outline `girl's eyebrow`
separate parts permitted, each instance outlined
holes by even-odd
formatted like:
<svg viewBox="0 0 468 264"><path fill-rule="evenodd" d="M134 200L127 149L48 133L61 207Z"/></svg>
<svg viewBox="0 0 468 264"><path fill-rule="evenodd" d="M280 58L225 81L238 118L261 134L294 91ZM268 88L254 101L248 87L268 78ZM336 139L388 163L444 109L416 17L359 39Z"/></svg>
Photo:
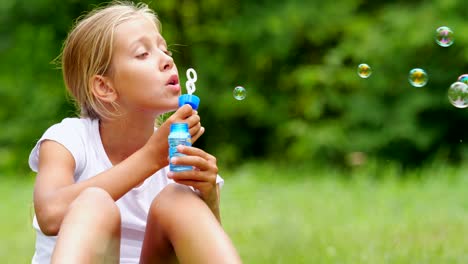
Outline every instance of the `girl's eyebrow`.
<svg viewBox="0 0 468 264"><path fill-rule="evenodd" d="M147 36L143 36L139 37L135 40L131 42L129 46L131 50L132 49L138 44L141 43L145 44L146 43L151 42L151 38L150 38ZM162 44L166 47L167 47L167 44L164 38L159 34L158 33L156 42Z"/></svg>
<svg viewBox="0 0 468 264"><path fill-rule="evenodd" d="M158 41L160 41L166 48L167 46L167 44L165 40L161 35L162 34L158 34L157 37Z"/></svg>
<svg viewBox="0 0 468 264"><path fill-rule="evenodd" d="M138 44L140 43L144 43L149 41L149 38L145 36L142 36L133 41L131 41L129 47L132 48Z"/></svg>
<svg viewBox="0 0 468 264"><path fill-rule="evenodd" d="M122 47L126 54L127 52L132 53L136 52L139 47L142 46L139 44L143 44L144 46L148 45L145 43L147 42L144 37L140 37L136 39L131 41L126 45Z"/></svg>

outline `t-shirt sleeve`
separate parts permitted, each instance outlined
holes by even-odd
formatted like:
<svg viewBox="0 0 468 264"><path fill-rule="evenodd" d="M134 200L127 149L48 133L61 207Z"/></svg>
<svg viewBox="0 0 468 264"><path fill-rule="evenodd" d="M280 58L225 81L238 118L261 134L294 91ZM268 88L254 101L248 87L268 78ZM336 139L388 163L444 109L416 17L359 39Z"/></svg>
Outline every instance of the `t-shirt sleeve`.
<svg viewBox="0 0 468 264"><path fill-rule="evenodd" d="M38 166L40 151L40 144L46 140L52 140L57 142L64 146L71 154L75 161L75 175L79 174L79 172L83 170L85 163L83 136L82 132L84 131L83 125L81 124L80 119L74 118L68 118L59 123L49 127L36 144L32 150L29 157L29 166L34 172L38 172Z"/></svg>

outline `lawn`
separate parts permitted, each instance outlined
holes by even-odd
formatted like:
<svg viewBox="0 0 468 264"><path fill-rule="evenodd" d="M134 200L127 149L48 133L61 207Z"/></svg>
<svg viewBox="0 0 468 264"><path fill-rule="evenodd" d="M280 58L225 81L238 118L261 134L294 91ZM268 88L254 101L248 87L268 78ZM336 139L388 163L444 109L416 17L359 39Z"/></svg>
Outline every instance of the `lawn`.
<svg viewBox="0 0 468 264"><path fill-rule="evenodd" d="M34 232L32 228L33 203L32 192L33 180L0 179L0 212L2 224L0 226L0 262L7 264L31 263L31 258L34 250Z"/></svg>
<svg viewBox="0 0 468 264"><path fill-rule="evenodd" d="M435 167L422 169L402 176L397 169L387 168L382 170L350 171L348 175L327 170L275 168L273 164L245 165L233 173L221 173L226 180L222 195L222 208L223 225L233 240L245 263L441 263L468 263L468 196L467 191L468 177L463 173L468 168ZM3 180L0 185L1 213L3 218L1 227L0 258L3 263L29 263L33 252L34 236L31 226L32 180Z"/></svg>
<svg viewBox="0 0 468 264"><path fill-rule="evenodd" d="M403 181L397 170L389 169L383 172L373 171L386 179L374 180L372 171L354 172L347 176L337 175L333 172L320 172L318 178L315 170L299 170L295 172L273 168L268 166L258 167L253 166L237 172L228 181L223 191L223 211L224 226L233 239L245 263L427 263L468 263L468 196L467 189L468 177L463 176L463 169L433 167L411 173Z"/></svg>

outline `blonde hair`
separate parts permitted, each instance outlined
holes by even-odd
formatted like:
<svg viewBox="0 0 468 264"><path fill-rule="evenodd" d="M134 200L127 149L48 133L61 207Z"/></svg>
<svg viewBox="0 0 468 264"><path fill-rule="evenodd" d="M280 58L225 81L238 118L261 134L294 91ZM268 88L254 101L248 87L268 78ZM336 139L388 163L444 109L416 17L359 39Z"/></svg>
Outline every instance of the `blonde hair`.
<svg viewBox="0 0 468 264"><path fill-rule="evenodd" d="M92 92L91 85L92 77L96 75L112 75L111 63L113 52L115 28L122 23L130 19L140 17L144 17L154 22L157 30L161 31L161 25L156 13L143 3L133 4L135 3L124 1L114 1L104 6L98 7L87 14L83 17L78 19L64 43L60 58L61 62L64 81L68 91L72 96L78 109L81 117L88 117L94 119L116 117L118 114L109 110L103 102L96 98Z"/></svg>

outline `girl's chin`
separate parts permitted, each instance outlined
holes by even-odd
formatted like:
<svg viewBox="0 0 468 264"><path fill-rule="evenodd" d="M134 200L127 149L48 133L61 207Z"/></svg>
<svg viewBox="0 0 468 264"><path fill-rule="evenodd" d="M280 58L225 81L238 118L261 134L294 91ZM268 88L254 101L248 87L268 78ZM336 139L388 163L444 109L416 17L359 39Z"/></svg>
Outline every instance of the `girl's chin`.
<svg viewBox="0 0 468 264"><path fill-rule="evenodd" d="M152 110L154 114L159 115L176 111L179 107L178 106L178 97L175 97L175 99L170 101L171 102L167 101L166 102L164 105L159 105L158 107L152 106L154 107Z"/></svg>
<svg viewBox="0 0 468 264"><path fill-rule="evenodd" d="M170 107L169 105L170 110L168 111L174 111L178 109L179 107L179 95L178 95L173 102L172 104L172 101Z"/></svg>

